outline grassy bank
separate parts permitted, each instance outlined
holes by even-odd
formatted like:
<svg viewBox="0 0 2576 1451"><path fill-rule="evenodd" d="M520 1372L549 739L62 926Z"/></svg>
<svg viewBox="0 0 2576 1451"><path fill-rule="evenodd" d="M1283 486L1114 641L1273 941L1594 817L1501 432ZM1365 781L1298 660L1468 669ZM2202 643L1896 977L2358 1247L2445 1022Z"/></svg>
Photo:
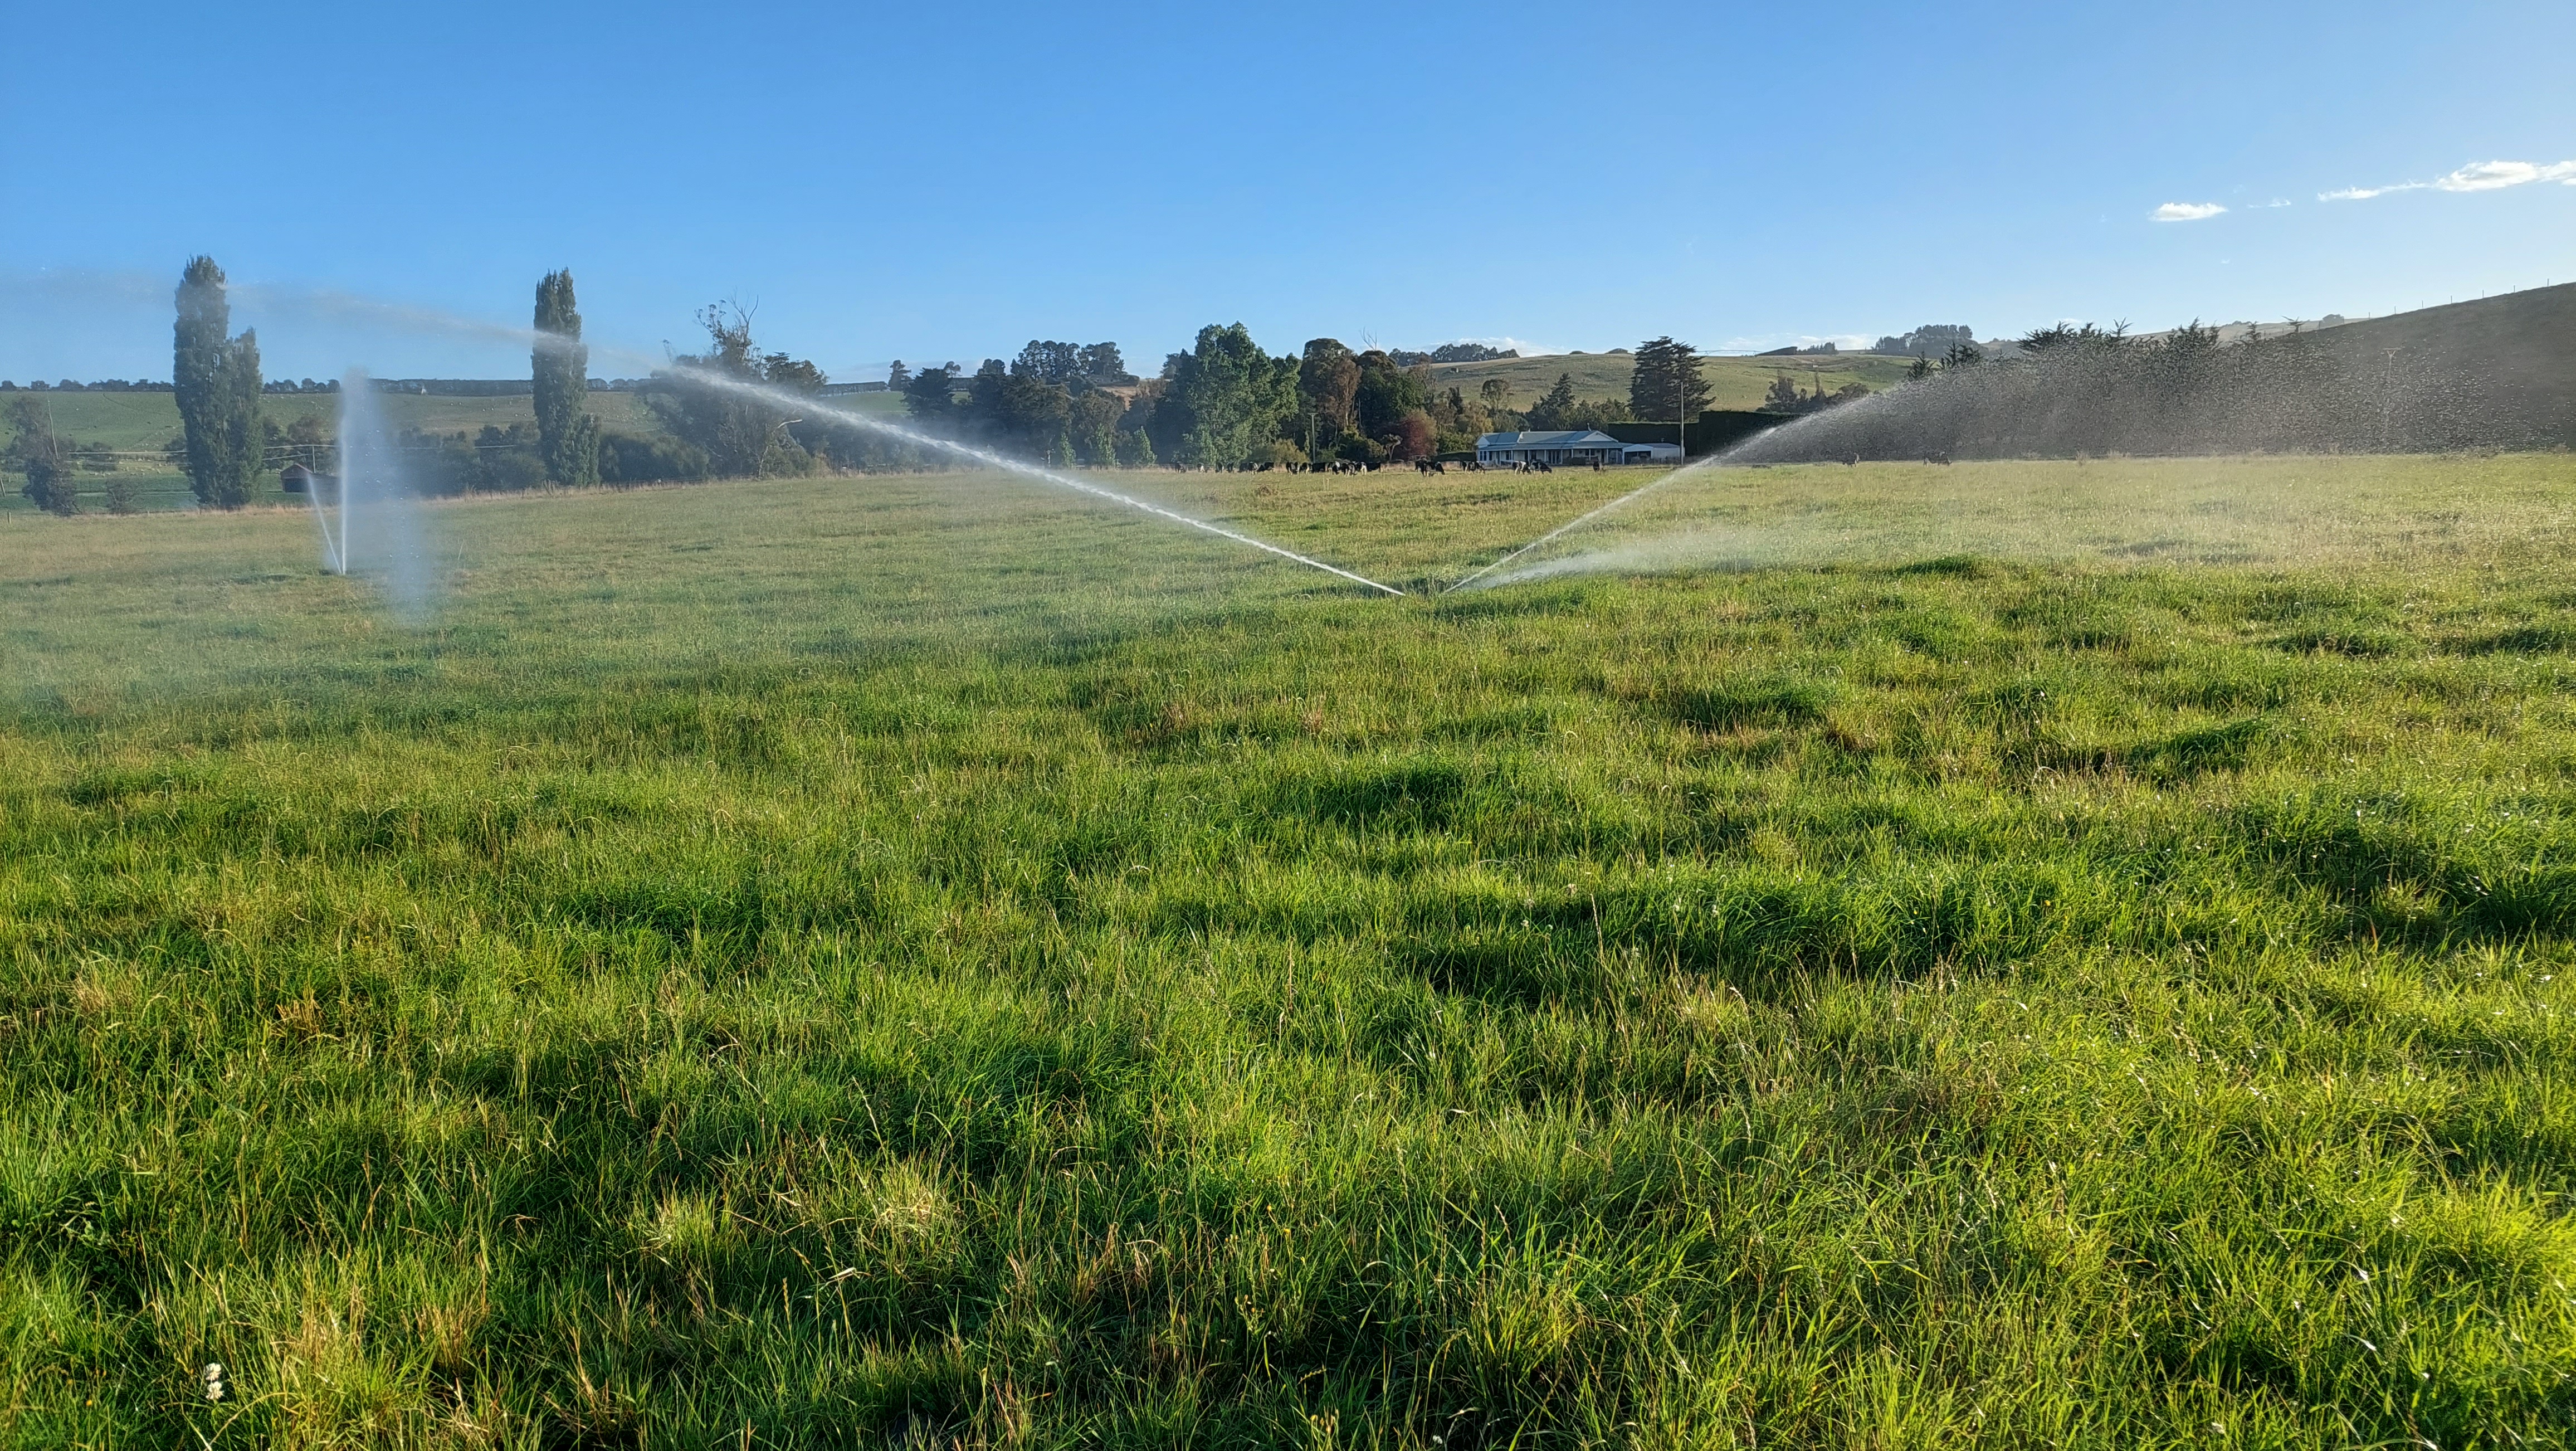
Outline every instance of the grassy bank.
<svg viewBox="0 0 2576 1451"><path fill-rule="evenodd" d="M2576 608L2559 533L2576 486L2563 456L1777 469L1677 481L1604 548L1706 531L1786 542L1689 561L1723 568L1384 602L1224 544L977 475L814 480L435 505L450 592L418 619L314 570L309 522L293 514L0 520L0 1429L19 1445L1433 1445L2565 1445L2576 1417L2570 967L2576 964ZM1173 503L1399 584L1451 578L1601 498L1602 476L1141 476Z"/></svg>

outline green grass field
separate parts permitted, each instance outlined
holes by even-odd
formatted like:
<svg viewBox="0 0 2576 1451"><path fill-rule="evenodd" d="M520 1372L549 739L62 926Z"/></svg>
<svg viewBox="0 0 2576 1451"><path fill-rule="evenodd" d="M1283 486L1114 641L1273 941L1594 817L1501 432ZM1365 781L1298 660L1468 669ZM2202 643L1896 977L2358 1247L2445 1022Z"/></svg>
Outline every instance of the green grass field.
<svg viewBox="0 0 2576 1451"><path fill-rule="evenodd" d="M2576 992L2576 594L2565 565L2576 465L2549 455L1788 468L1695 474L1551 557L1629 549L1663 569L1391 601L1157 522L977 474L808 480L433 505L450 591L419 619L316 569L309 522L290 511L0 521L0 1435L23 1446L2563 1447L2576 1437ZM1408 587L1457 576L1638 477L1143 475L1165 500Z"/></svg>

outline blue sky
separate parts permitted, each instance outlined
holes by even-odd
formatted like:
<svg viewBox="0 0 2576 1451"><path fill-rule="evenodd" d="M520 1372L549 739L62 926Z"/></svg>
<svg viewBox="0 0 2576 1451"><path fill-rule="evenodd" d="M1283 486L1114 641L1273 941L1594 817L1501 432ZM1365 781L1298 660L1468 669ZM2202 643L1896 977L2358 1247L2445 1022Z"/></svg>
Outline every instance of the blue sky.
<svg viewBox="0 0 2576 1451"><path fill-rule="evenodd" d="M2576 158L2576 6L1772 4L869 5L25 6L11 18L11 78L0 96L0 377L168 376L168 286L197 250L264 290L239 302L274 375L508 375L525 353L504 342L341 315L295 298L320 289L523 326L541 272L571 266L593 340L650 350L691 341L693 310L719 297L756 304L761 340L857 379L885 365L1005 355L1031 337L1116 341L1148 366L1207 322L1244 321L1274 351L1322 334L1401 347L1472 337L1596 351L1662 333L1729 350L1965 321L1989 336L2069 318L2160 328L2188 320L2379 313L2576 277L2576 187L2545 169ZM2166 206L2227 209L2195 220L2152 220Z"/></svg>

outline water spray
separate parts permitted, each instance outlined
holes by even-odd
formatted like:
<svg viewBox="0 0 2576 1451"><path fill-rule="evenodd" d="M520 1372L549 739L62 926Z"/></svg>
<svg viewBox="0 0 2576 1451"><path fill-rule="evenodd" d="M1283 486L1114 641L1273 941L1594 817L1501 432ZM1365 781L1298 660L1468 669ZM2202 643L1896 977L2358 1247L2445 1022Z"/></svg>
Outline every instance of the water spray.
<svg viewBox="0 0 2576 1451"><path fill-rule="evenodd" d="M1680 477L1714 466L1731 453L1731 449L1668 472L1638 488L1592 509L1477 569L1447 587L1444 594L1465 589L1488 574L1578 528L1664 487Z"/></svg>
<svg viewBox="0 0 2576 1451"><path fill-rule="evenodd" d="M758 399L772 406L827 416L830 421L1131 509L1279 557L1391 596L1403 597L1405 591L1233 529L1205 521L1089 481L967 444L923 433L810 396L698 367L678 366L631 350L593 345L596 354L645 371L672 371L698 384ZM584 346L582 339L329 290L237 281L229 286L233 297L270 307L348 323L418 333L443 334L551 351ZM81 274L48 280L56 288L80 287L138 303L166 298L166 283L134 274ZM349 568L348 508L355 481L344 449L337 533L315 499L315 516L323 531L326 569L343 575ZM353 406L374 417L372 397L351 404L350 395L369 386L361 378L343 389L343 441ZM368 507L378 512L393 502L394 490L385 486ZM390 453L382 462L390 479Z"/></svg>
<svg viewBox="0 0 2576 1451"><path fill-rule="evenodd" d="M336 475L308 469L304 486L307 501L320 534L324 573L343 576L348 573L346 530L349 512L344 473ZM336 497L327 509L322 497L327 479Z"/></svg>
<svg viewBox="0 0 2576 1451"><path fill-rule="evenodd" d="M977 447L927 434L788 390L735 378L702 367L678 366L670 369L696 384L725 390L781 407L810 409L836 423L922 447L938 450L990 467L1113 503L1238 543L1399 598L1405 591L1246 534L1054 470L1043 468Z"/></svg>
<svg viewBox="0 0 2576 1451"><path fill-rule="evenodd" d="M1781 435L1817 421L1826 415L1810 414L1778 427L1767 429L1718 452L1664 474L1642 486L1582 514L1468 574L1445 588L1443 594L1464 589L1491 573L1549 543L1666 486L1687 475L1718 466L1759 443L1774 441ZM1835 411L1842 412L1867 408L1873 400L1889 395L1878 394Z"/></svg>
<svg viewBox="0 0 2576 1451"><path fill-rule="evenodd" d="M659 367L696 383L790 410L805 409L838 425L872 433L1129 508L1318 570L1390 596L1404 597L1403 590L1272 543L1058 471L1037 466L972 445L924 433L805 394L736 377L699 366L657 363L642 355L612 347L600 347L595 352L649 369ZM384 316L489 335L500 334L538 349L565 350L582 345L582 341L543 331L435 317L408 309L384 308Z"/></svg>
<svg viewBox="0 0 2576 1451"><path fill-rule="evenodd" d="M405 611L417 612L427 606L434 591L434 576L421 526L403 477L400 451L384 417L374 385L366 371L352 369L342 381L338 399L338 468L336 474L314 473L307 482L307 499L321 536L324 572L347 578L363 563Z"/></svg>

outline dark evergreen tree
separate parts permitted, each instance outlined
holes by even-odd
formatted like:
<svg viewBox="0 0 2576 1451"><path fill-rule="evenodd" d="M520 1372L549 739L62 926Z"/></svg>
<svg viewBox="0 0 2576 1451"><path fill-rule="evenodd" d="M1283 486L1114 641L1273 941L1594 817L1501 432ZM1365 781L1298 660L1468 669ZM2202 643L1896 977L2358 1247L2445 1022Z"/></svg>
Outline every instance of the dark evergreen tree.
<svg viewBox="0 0 2576 1451"><path fill-rule="evenodd" d="M1012 451L1031 456L1058 457L1058 446L1069 456L1073 395L1061 384L1017 373L1002 379L995 393L995 412L983 421L986 433Z"/></svg>
<svg viewBox="0 0 2576 1451"><path fill-rule="evenodd" d="M1073 398L1069 428L1071 445L1080 462L1093 466L1110 467L1118 463L1117 426L1126 409L1119 395L1093 389Z"/></svg>
<svg viewBox="0 0 2576 1451"><path fill-rule="evenodd" d="M11 419L17 434L8 447L7 457L23 471L22 495L38 507L63 517L77 513L77 490L69 442L53 430L49 408L40 397L22 396L12 402Z"/></svg>
<svg viewBox="0 0 2576 1451"><path fill-rule="evenodd" d="M1134 381L1133 376L1127 372L1119 346L1112 341L1084 346L1082 350L1084 372L1086 377L1097 383L1121 384Z"/></svg>
<svg viewBox="0 0 2576 1451"><path fill-rule="evenodd" d="M1298 383L1300 410L1306 415L1300 435L1312 431L1314 448L1319 454L1330 451L1357 426L1356 395L1361 376L1357 359L1345 345L1333 338L1317 338L1306 343L1300 364Z"/></svg>
<svg viewBox="0 0 2576 1451"><path fill-rule="evenodd" d="M1574 426L1578 403L1569 374L1561 374L1554 386L1528 411L1527 419L1532 429L1542 431L1564 430Z"/></svg>
<svg viewBox="0 0 2576 1451"><path fill-rule="evenodd" d="M1700 368L1701 359L1694 346L1664 336L1640 344L1635 352L1629 407L1637 419L1649 421L1689 421L1707 407L1712 392Z"/></svg>
<svg viewBox="0 0 2576 1451"><path fill-rule="evenodd" d="M1574 429L1601 429L1609 425L1634 421L1627 400L1612 397L1600 399L1579 401L1574 407L1565 426Z"/></svg>
<svg viewBox="0 0 2576 1451"><path fill-rule="evenodd" d="M1081 345L1058 341L1043 341L1032 339L1010 365L1010 373L1016 377L1030 378L1071 388L1084 382L1087 377L1086 351Z"/></svg>
<svg viewBox="0 0 2576 1451"><path fill-rule="evenodd" d="M1192 352L1172 355L1170 387L1155 411L1154 430L1171 440L1168 456L1185 467L1236 468L1255 464L1267 456L1267 447L1298 410L1299 361L1294 356L1266 356L1240 323L1201 329Z"/></svg>
<svg viewBox="0 0 2576 1451"><path fill-rule="evenodd" d="M239 509L251 498L261 460L259 355L254 331L229 338L229 310L224 273L210 257L200 256L189 261L176 295L177 319L174 331L174 395L183 426L187 470L196 499L206 508Z"/></svg>
<svg viewBox="0 0 2576 1451"><path fill-rule="evenodd" d="M1400 366L1388 352L1373 349L1358 356L1359 380L1354 396L1357 427L1362 434L1381 443L1392 443L1398 432L1398 421L1410 414L1424 410L1427 399L1427 373Z"/></svg>
<svg viewBox="0 0 2576 1451"><path fill-rule="evenodd" d="M910 376L902 390L906 411L915 423L928 426L934 431L942 430L956 412L955 400L957 365L953 363L938 367L930 367Z"/></svg>
<svg viewBox="0 0 2576 1451"><path fill-rule="evenodd" d="M583 411L587 390L588 349L580 343L581 327L571 274L564 270L549 273L537 287L534 325L541 338L532 353L532 375L540 454L547 478L565 486L584 486L598 483L600 426L596 417Z"/></svg>
<svg viewBox="0 0 2576 1451"><path fill-rule="evenodd" d="M1003 390L1010 378L1008 365L1001 359L986 358L966 381L967 400L962 421L963 430L970 435L990 439L1000 430L1005 413Z"/></svg>

